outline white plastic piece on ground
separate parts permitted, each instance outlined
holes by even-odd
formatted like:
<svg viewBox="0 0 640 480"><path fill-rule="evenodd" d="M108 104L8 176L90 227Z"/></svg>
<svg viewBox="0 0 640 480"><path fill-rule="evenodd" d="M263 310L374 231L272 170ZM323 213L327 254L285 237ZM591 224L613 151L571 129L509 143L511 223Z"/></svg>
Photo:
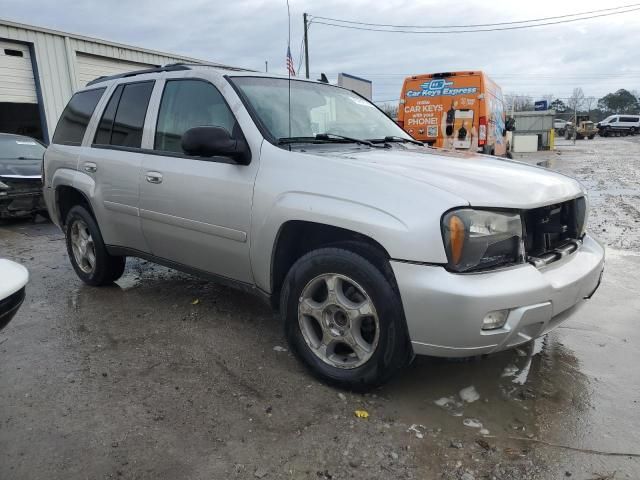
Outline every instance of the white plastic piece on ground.
<svg viewBox="0 0 640 480"><path fill-rule="evenodd" d="M491 432L487 429L485 428L481 428L483 429L480 429L479 433L482 435L489 435L490 433Z"/></svg>
<svg viewBox="0 0 640 480"><path fill-rule="evenodd" d="M423 425L416 424L412 424L407 430L408 433L415 433L416 438L420 439L424 438L424 434L422 430L424 430L426 427Z"/></svg>
<svg viewBox="0 0 640 480"><path fill-rule="evenodd" d="M519 369L518 367L512 364L510 364L505 367L501 376L504 377L511 377L518 373Z"/></svg>
<svg viewBox="0 0 640 480"><path fill-rule="evenodd" d="M459 395L462 400L468 403L474 402L480 399L480 396L473 385L460 390Z"/></svg>
<svg viewBox="0 0 640 480"><path fill-rule="evenodd" d="M481 429L483 428L483 424L477 419L471 418L466 418L463 420L463 424L468 427L473 428L477 428Z"/></svg>
<svg viewBox="0 0 640 480"><path fill-rule="evenodd" d="M448 404L456 402L455 401L452 397L443 397L434 401L435 405L436 405L440 407L446 407Z"/></svg>
<svg viewBox="0 0 640 480"><path fill-rule="evenodd" d="M274 351L281 352L287 352L287 349L283 347L279 346L274 346L273 349Z"/></svg>

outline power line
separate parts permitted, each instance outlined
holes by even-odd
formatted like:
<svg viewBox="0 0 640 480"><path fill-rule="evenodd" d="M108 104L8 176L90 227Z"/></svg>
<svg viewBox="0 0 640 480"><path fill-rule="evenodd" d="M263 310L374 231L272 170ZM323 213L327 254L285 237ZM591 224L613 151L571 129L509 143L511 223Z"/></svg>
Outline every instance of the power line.
<svg viewBox="0 0 640 480"><path fill-rule="evenodd" d="M640 3L630 4L620 6L577 13L518 21L501 22L497 23L457 25L403 25L385 24L371 23L349 20L344 20L320 16L310 16L313 18L336 22L369 26L401 28L424 29L431 28L440 29L463 28L471 28L495 26L510 25L538 22L563 18L573 17L622 9L627 8L640 6Z"/></svg>
<svg viewBox="0 0 640 480"><path fill-rule="evenodd" d="M498 31L515 30L531 28L568 23L584 20L628 13L640 10L640 6L629 10L594 15L571 19L560 20L552 22L538 23L530 25L521 25L497 28L476 29L466 30L440 30L436 31L432 30L410 30L379 28L364 27L319 21L315 20L313 23L346 29L351 29L365 31L371 31L389 33L420 34L456 34L467 33L490 32Z"/></svg>
<svg viewBox="0 0 640 480"><path fill-rule="evenodd" d="M625 77L640 77L640 72L632 71L634 72L625 72L613 73L597 74L587 73L583 74L541 73L490 73L491 78L506 77L512 78L523 77L552 78L594 78ZM418 76L421 74L411 73L379 73L359 72L358 75L368 77L405 77Z"/></svg>

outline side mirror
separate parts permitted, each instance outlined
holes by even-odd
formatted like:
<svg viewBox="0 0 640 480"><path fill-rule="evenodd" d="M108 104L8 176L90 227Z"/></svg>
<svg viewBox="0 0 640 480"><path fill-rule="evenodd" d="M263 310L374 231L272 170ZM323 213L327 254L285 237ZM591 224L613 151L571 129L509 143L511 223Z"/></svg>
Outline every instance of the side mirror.
<svg viewBox="0 0 640 480"><path fill-rule="evenodd" d="M185 132L182 137L181 143L183 151L189 155L205 157L220 156L230 157L239 164L246 165L250 163L251 157L250 151L245 141L236 139L224 128L215 126L198 126L190 129Z"/></svg>

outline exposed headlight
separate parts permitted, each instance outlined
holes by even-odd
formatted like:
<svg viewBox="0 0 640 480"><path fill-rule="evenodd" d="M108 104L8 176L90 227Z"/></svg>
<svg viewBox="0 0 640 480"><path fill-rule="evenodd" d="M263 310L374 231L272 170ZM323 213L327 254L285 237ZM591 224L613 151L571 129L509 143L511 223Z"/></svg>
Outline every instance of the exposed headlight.
<svg viewBox="0 0 640 480"><path fill-rule="evenodd" d="M447 253L449 269L459 272L464 272L484 269L507 264L520 263L524 260L524 248L521 216L517 213L467 209L459 209L447 213L443 218L442 230L445 247Z"/></svg>

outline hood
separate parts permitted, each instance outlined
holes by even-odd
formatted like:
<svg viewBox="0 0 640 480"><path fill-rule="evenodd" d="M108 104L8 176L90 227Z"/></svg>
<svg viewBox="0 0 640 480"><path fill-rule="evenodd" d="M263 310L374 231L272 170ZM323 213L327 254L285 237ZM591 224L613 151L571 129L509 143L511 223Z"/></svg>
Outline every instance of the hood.
<svg viewBox="0 0 640 480"><path fill-rule="evenodd" d="M313 152L319 155L335 157L367 170L374 170L393 177L401 177L438 188L465 200L472 206L526 209L561 202L582 195L583 190L579 182L567 176L542 168L515 161L471 153L461 153L435 149L426 149L397 146L389 149L362 149L345 151Z"/></svg>
<svg viewBox="0 0 640 480"><path fill-rule="evenodd" d="M38 159L33 160L31 159L0 159L0 177L41 177L41 166L42 160Z"/></svg>

